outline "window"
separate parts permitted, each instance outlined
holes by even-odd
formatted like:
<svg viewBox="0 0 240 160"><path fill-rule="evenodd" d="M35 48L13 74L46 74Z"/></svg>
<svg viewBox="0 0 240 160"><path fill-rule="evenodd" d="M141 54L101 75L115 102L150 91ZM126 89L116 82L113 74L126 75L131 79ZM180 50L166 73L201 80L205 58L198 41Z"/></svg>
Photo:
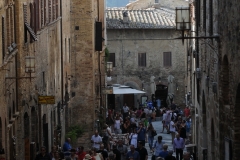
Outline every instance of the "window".
<svg viewBox="0 0 240 160"><path fill-rule="evenodd" d="M52 15L52 3L51 5L52 1L53 0L48 0L48 21L51 22L52 17L51 13Z"/></svg>
<svg viewBox="0 0 240 160"><path fill-rule="evenodd" d="M23 6L24 22L25 23L27 23L27 14L28 16L27 11L27 6L25 3ZM24 30L24 42L27 43L28 42L28 38L27 35L28 37L27 32L27 28L25 25Z"/></svg>
<svg viewBox="0 0 240 160"><path fill-rule="evenodd" d="M159 0L155 0L155 3L159 3Z"/></svg>
<svg viewBox="0 0 240 160"><path fill-rule="evenodd" d="M41 14L39 12L39 0L35 0L34 4L34 8L35 14L34 12L35 20L35 29L34 27L35 34L40 28L40 23L39 22Z"/></svg>
<svg viewBox="0 0 240 160"><path fill-rule="evenodd" d="M112 62L114 64L111 66L116 67L115 60L115 53L110 53L109 56L108 62Z"/></svg>
<svg viewBox="0 0 240 160"><path fill-rule="evenodd" d="M209 34L210 36L213 35L213 1L211 0L209 0Z"/></svg>
<svg viewBox="0 0 240 160"><path fill-rule="evenodd" d="M166 67L171 67L172 65L172 57L171 52L164 52L163 55L163 66Z"/></svg>
<svg viewBox="0 0 240 160"><path fill-rule="evenodd" d="M70 42L70 38L68 39L69 47L68 45L69 49L68 47L69 51L69 62L70 64L71 56L71 49Z"/></svg>
<svg viewBox="0 0 240 160"><path fill-rule="evenodd" d="M58 0L56 0L56 19L57 19L59 15L58 14Z"/></svg>
<svg viewBox="0 0 240 160"><path fill-rule="evenodd" d="M203 3L203 29L205 32L206 35L206 0L204 0Z"/></svg>
<svg viewBox="0 0 240 160"><path fill-rule="evenodd" d="M146 67L146 53L138 53L138 64L139 66Z"/></svg>
<svg viewBox="0 0 240 160"><path fill-rule="evenodd" d="M40 0L41 2L40 6L41 4L41 27L45 26L44 25L44 0Z"/></svg>

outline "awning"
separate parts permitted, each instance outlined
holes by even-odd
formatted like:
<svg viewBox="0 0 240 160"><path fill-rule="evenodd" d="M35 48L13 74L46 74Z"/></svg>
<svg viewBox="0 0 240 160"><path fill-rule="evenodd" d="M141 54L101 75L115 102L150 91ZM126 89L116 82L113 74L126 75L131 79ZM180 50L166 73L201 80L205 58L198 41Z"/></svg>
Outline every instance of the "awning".
<svg viewBox="0 0 240 160"><path fill-rule="evenodd" d="M34 40L34 41L38 41L38 40L37 36L33 30L27 22L25 22L25 26L29 32L31 36Z"/></svg>
<svg viewBox="0 0 240 160"><path fill-rule="evenodd" d="M128 86L121 86L117 87L113 87L113 94L142 94L147 93L136 89L133 89Z"/></svg>

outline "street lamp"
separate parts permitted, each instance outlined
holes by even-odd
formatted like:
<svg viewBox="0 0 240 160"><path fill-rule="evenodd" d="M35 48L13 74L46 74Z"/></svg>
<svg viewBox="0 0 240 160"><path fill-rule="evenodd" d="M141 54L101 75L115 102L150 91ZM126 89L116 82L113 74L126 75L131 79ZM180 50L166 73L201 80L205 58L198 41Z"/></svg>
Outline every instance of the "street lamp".
<svg viewBox="0 0 240 160"><path fill-rule="evenodd" d="M26 56L25 59L25 71L26 73L30 73L30 82L31 80L31 73L34 73L35 71L35 57L31 56Z"/></svg>
<svg viewBox="0 0 240 160"><path fill-rule="evenodd" d="M209 36L201 36L195 37L189 36L191 37L185 37L184 35L184 31L189 31L191 30L191 26L190 11L189 7L176 7L176 22L175 20L176 24L176 30L181 31L182 31L182 36L174 39L182 39L183 45L184 43L184 39L212 39L216 38L214 39L219 39L219 35L217 34L216 34Z"/></svg>
<svg viewBox="0 0 240 160"><path fill-rule="evenodd" d="M111 79L112 79L110 74L112 70L113 64L112 62L107 62L107 81L111 81Z"/></svg>
<svg viewBox="0 0 240 160"><path fill-rule="evenodd" d="M182 37L184 37L184 31L187 31L191 29L190 18L190 12L189 7L176 7L176 30L182 31ZM182 39L183 45L184 43L184 39Z"/></svg>

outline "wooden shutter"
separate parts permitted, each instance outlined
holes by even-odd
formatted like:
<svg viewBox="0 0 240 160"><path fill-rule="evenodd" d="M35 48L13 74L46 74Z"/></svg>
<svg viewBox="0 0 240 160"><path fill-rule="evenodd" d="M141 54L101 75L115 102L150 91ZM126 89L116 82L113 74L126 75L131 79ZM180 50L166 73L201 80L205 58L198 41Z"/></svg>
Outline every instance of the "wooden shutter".
<svg viewBox="0 0 240 160"><path fill-rule="evenodd" d="M206 34L206 7L207 9L206 4L206 0L203 0L203 8L202 13L203 11L202 24L203 22L202 26L203 24L203 29L205 32Z"/></svg>
<svg viewBox="0 0 240 160"><path fill-rule="evenodd" d="M29 138L25 138L25 160L30 160L30 143Z"/></svg>
<svg viewBox="0 0 240 160"><path fill-rule="evenodd" d="M57 14L59 14L58 11L58 0L56 0L56 5L55 3L56 7L56 19L57 19L59 15Z"/></svg>
<svg viewBox="0 0 240 160"><path fill-rule="evenodd" d="M44 25L48 24L47 23L47 5L46 4L47 0L44 0Z"/></svg>
<svg viewBox="0 0 240 160"><path fill-rule="evenodd" d="M35 34L40 28L39 23L40 25L39 20L40 20L39 7L39 0L35 0L34 5L34 10L35 24L35 29L34 27Z"/></svg>
<svg viewBox="0 0 240 160"><path fill-rule="evenodd" d="M2 17L2 58L4 61L5 53L5 19L6 18Z"/></svg>
<svg viewBox="0 0 240 160"><path fill-rule="evenodd" d="M11 36L10 31L11 33L10 27L11 29L10 23L11 19L10 21L10 8L8 8L6 12L7 14L6 18L6 22L7 28L6 27L7 31L7 38L6 36L7 40L6 38L7 43L7 47L11 45L10 39L11 41Z"/></svg>
<svg viewBox="0 0 240 160"><path fill-rule="evenodd" d="M144 67L146 67L146 53L139 53L138 56L138 65Z"/></svg>
<svg viewBox="0 0 240 160"><path fill-rule="evenodd" d="M52 19L55 20L55 0L52 0Z"/></svg>
<svg viewBox="0 0 240 160"><path fill-rule="evenodd" d="M163 61L164 67L171 67L172 65L172 59L171 52L164 52L163 55Z"/></svg>
<svg viewBox="0 0 240 160"><path fill-rule="evenodd" d="M209 0L209 35L212 36L213 34L213 1L211 0Z"/></svg>
<svg viewBox="0 0 240 160"><path fill-rule="evenodd" d="M113 63L113 67L114 67L116 66L115 61L115 53L111 53L110 52L108 61Z"/></svg>
<svg viewBox="0 0 240 160"><path fill-rule="evenodd" d="M44 25L44 0L40 0L41 2L41 27L45 26Z"/></svg>
<svg viewBox="0 0 240 160"><path fill-rule="evenodd" d="M52 17L52 0L48 0L48 22L50 23L52 20L51 21Z"/></svg>

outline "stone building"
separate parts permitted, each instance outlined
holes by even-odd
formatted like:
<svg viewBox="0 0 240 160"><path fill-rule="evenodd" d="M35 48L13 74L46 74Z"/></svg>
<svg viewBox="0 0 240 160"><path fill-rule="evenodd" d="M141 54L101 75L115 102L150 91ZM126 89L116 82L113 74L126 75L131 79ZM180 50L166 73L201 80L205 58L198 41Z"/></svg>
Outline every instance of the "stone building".
<svg viewBox="0 0 240 160"><path fill-rule="evenodd" d="M4 158L12 160L15 159L33 159L41 146L46 146L48 152L52 145L62 145L65 137L65 109L67 105L70 89L69 85L70 65L70 14L70 1L50 0L46 1L32 0L6 0L1 3L1 14L2 18L1 25L1 34L2 32L1 44L2 48L0 53L2 58L1 67L1 90L4 96L1 97L2 108L1 117L1 148L3 147L5 151ZM38 99L39 96L53 96L55 101L43 105Z"/></svg>
<svg viewBox="0 0 240 160"><path fill-rule="evenodd" d="M106 43L105 30L105 16L104 12L105 8L105 0L71 0L71 15L70 19L71 33L71 43L70 48L71 52L71 91L75 96L73 100L69 103L68 114L68 123L72 125L80 125L84 127L85 132L82 138L78 139L77 144L81 144L87 146L85 147L90 147L90 138L94 133L95 130L99 129L100 125L99 123L103 122L105 119L103 115L106 111L104 110L105 102L105 95L102 95L101 93L105 83L105 50L104 44Z"/></svg>
<svg viewBox="0 0 240 160"><path fill-rule="evenodd" d="M116 108L120 109L125 102L131 107L137 107L145 101L145 97L152 101L152 94L155 94L156 98L159 96L155 89L151 91L151 85L155 82L159 87L163 86L172 90L167 93L174 93L174 101L179 105L183 105L185 94L185 77L186 51L180 40L173 39L179 37L179 33L175 30L175 12L170 9L162 8L160 9L137 10L117 9L107 9L107 47L110 54L108 60L109 61L113 62L112 81L107 85L118 84L126 85L139 90L143 90L147 93L144 95L136 95L132 94L122 95L109 95L108 98L109 99L108 104ZM149 79L152 77L152 81Z"/></svg>
<svg viewBox="0 0 240 160"><path fill-rule="evenodd" d="M192 32L192 36L210 37L208 38L199 38L194 41L192 41L189 49L190 51L188 65L188 89L192 92L190 102L192 104L193 126L193 143L195 143L197 147L198 159L221 160L229 159L234 160L238 160L240 155L239 151L240 147L239 136L239 126L238 122L240 118L238 113L239 111L240 89L239 76L239 71L238 67L240 52L239 46L240 42L239 17L238 11L240 6L236 1L226 2L228 1L203 0L205 1L195 1L191 5L192 16L194 20L193 23L196 29Z"/></svg>

